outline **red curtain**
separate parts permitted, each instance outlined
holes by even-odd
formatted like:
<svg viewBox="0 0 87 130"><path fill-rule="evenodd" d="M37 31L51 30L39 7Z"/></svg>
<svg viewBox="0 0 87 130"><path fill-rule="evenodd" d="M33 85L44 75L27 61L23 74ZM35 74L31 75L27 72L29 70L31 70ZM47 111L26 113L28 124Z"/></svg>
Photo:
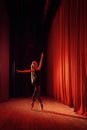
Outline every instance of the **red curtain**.
<svg viewBox="0 0 87 130"><path fill-rule="evenodd" d="M0 102L8 99L9 97L9 23L7 11L5 5L2 0L0 0Z"/></svg>
<svg viewBox="0 0 87 130"><path fill-rule="evenodd" d="M79 113L82 114L86 114L87 110L87 12L87 0L62 0L61 4L58 10L57 11L50 30L48 41L47 64L47 92L49 96L54 97L58 101L63 103L72 107L74 107L74 111Z"/></svg>

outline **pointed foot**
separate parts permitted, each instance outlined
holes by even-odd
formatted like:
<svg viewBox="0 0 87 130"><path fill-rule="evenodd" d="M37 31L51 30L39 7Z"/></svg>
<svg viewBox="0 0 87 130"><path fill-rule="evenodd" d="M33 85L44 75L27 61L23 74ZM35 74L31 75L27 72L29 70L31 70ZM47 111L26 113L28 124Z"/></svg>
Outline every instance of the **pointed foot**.
<svg viewBox="0 0 87 130"><path fill-rule="evenodd" d="M43 110L43 104L41 102L41 110Z"/></svg>
<svg viewBox="0 0 87 130"><path fill-rule="evenodd" d="M31 106L31 111L33 109L34 105L34 103L32 103Z"/></svg>

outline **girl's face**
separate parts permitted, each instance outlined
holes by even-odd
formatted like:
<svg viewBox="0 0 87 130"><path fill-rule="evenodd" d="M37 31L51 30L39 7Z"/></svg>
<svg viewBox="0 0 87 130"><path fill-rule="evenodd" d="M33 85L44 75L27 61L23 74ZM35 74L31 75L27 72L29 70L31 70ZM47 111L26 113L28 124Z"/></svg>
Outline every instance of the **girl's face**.
<svg viewBox="0 0 87 130"><path fill-rule="evenodd" d="M33 69L34 68L37 68L38 67L38 63L35 61L33 61L31 65Z"/></svg>

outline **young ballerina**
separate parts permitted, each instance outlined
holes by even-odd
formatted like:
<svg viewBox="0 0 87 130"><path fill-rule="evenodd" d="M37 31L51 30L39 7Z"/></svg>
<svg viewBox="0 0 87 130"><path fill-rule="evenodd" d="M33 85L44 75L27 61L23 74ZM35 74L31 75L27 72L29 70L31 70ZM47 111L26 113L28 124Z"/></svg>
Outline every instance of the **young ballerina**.
<svg viewBox="0 0 87 130"><path fill-rule="evenodd" d="M41 58L40 59L39 66L37 62L38 61L32 61L31 65L31 69L27 70L20 70L16 69L16 72L19 73L27 73L31 72L31 82L34 87L34 93L33 94L31 108L35 107L34 106L34 103L36 99L36 97L37 97L41 105L42 110L43 108L43 104L41 99L40 86L40 71L42 67L44 53L41 53Z"/></svg>

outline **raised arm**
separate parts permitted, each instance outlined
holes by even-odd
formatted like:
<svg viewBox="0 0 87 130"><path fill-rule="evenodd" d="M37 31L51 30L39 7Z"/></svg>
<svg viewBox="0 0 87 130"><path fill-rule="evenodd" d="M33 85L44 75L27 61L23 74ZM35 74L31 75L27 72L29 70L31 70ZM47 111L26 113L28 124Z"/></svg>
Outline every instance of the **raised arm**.
<svg viewBox="0 0 87 130"><path fill-rule="evenodd" d="M20 70L16 69L16 72L19 73L25 73L34 72L35 70L34 69L24 70Z"/></svg>
<svg viewBox="0 0 87 130"><path fill-rule="evenodd" d="M43 61L44 53L41 53L41 59L40 57L39 67L38 65L37 70L41 70L42 65Z"/></svg>

